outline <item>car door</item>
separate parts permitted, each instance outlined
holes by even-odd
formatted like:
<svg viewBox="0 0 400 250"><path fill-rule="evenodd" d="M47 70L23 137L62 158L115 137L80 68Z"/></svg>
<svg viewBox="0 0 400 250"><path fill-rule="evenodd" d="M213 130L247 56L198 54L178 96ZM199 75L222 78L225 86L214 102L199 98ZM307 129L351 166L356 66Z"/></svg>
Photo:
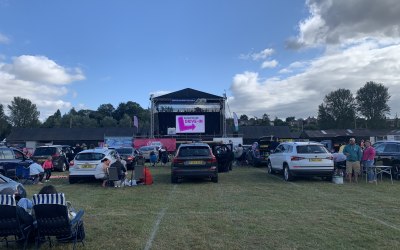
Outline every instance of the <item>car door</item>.
<svg viewBox="0 0 400 250"><path fill-rule="evenodd" d="M277 146L273 153L274 154L271 154L269 158L270 158L271 163L274 169L276 169L281 170L283 167L283 158L284 148L283 144L281 144Z"/></svg>

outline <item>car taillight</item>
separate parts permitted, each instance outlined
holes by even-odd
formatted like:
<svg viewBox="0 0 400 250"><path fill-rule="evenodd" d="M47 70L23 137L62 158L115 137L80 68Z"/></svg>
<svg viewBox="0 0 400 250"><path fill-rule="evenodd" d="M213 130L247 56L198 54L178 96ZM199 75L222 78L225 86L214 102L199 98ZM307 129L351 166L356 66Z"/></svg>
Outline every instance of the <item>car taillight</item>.
<svg viewBox="0 0 400 250"><path fill-rule="evenodd" d="M291 159L291 161L299 161L305 159L304 157L294 156L292 156Z"/></svg>
<svg viewBox="0 0 400 250"><path fill-rule="evenodd" d="M128 161L133 161L134 159L134 157L132 156L130 156L128 157L127 158Z"/></svg>
<svg viewBox="0 0 400 250"><path fill-rule="evenodd" d="M217 163L216 157L214 155L211 159L207 160L208 163Z"/></svg>
<svg viewBox="0 0 400 250"><path fill-rule="evenodd" d="M174 164L181 163L183 163L185 161L180 159L174 158L173 161Z"/></svg>
<svg viewBox="0 0 400 250"><path fill-rule="evenodd" d="M53 157L59 157L61 155L57 153L53 155L51 156Z"/></svg>
<svg viewBox="0 0 400 250"><path fill-rule="evenodd" d="M69 165L72 166L74 166L74 161L70 161Z"/></svg>

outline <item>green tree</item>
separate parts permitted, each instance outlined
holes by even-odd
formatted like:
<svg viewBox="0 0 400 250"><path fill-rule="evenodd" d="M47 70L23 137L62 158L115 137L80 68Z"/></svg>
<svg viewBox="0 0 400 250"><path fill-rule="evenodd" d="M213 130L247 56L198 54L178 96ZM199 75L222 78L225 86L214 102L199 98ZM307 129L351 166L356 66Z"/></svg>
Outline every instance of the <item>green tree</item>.
<svg viewBox="0 0 400 250"><path fill-rule="evenodd" d="M4 108L2 104L0 104L0 140L1 140L7 136L11 131L11 125L8 121L8 117L6 116L4 112Z"/></svg>
<svg viewBox="0 0 400 250"><path fill-rule="evenodd" d="M109 104L102 104L98 107L97 112L104 117L109 116L113 116L113 114L115 111L115 109L112 104L108 103Z"/></svg>
<svg viewBox="0 0 400 250"><path fill-rule="evenodd" d="M243 114L242 114L239 119L239 120L244 121L248 121L249 119L247 115Z"/></svg>
<svg viewBox="0 0 400 250"><path fill-rule="evenodd" d="M122 119L120 119L119 123L119 127L123 127L125 128L132 127L133 125L133 121L132 123L133 118L129 117L129 115L125 114L124 115Z"/></svg>
<svg viewBox="0 0 400 250"><path fill-rule="evenodd" d="M325 96L324 101L322 105L323 111L326 112L326 117L332 117L334 122L333 124L335 126L330 128L338 128L342 129L349 128L354 128L355 124L356 114L356 104L355 99L349 89L339 89L332 92ZM321 111L321 106L321 104L318 111Z"/></svg>
<svg viewBox="0 0 400 250"><path fill-rule="evenodd" d="M262 117L261 125L268 126L272 125L271 124L271 121L268 114L264 113Z"/></svg>
<svg viewBox="0 0 400 250"><path fill-rule="evenodd" d="M333 116L328 112L326 105L324 105L323 103L318 106L318 115L317 119L319 128L322 129L331 129L336 127L335 120Z"/></svg>
<svg viewBox="0 0 400 250"><path fill-rule="evenodd" d="M11 124L15 127L38 127L40 124L39 117L40 113L37 109L36 105L32 103L29 99L25 99L20 97L14 97L13 102L12 100L11 105L7 105L10 112L9 120Z"/></svg>
<svg viewBox="0 0 400 250"><path fill-rule="evenodd" d="M58 109L53 115L49 116L46 120L42 125L42 127L49 128L54 128L61 127L61 118L62 118L60 110Z"/></svg>
<svg viewBox="0 0 400 250"><path fill-rule="evenodd" d="M357 101L357 109L361 115L365 117L367 121L367 126L370 128L384 128L386 115L390 113L390 108L388 104L390 97L388 90L389 89L382 84L370 81L357 91L356 99Z"/></svg>
<svg viewBox="0 0 400 250"><path fill-rule="evenodd" d="M274 122L274 126L286 126L288 125L287 122L285 122L277 117L275 117Z"/></svg>
<svg viewBox="0 0 400 250"><path fill-rule="evenodd" d="M112 117L111 116L107 116L105 117L101 120L100 125L102 127L117 127L118 122Z"/></svg>

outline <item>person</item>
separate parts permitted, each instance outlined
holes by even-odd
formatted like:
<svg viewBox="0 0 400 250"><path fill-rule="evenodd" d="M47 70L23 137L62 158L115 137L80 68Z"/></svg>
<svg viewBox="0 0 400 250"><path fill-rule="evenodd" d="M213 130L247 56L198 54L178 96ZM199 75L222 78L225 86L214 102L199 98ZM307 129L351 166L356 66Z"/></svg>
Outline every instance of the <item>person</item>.
<svg viewBox="0 0 400 250"><path fill-rule="evenodd" d="M40 184L44 184L42 182L44 175L44 170L40 164L34 162L29 166L30 172L30 176L33 177L34 177L34 183Z"/></svg>
<svg viewBox="0 0 400 250"><path fill-rule="evenodd" d="M363 139L362 139L360 143L361 150L363 151L365 148L365 143Z"/></svg>
<svg viewBox="0 0 400 250"><path fill-rule="evenodd" d="M122 162L121 162L120 158L116 158L118 159L108 167L111 168L117 168L119 182L117 183L116 181L114 184L115 187L120 187L121 183L121 181L125 179L127 169L126 168Z"/></svg>
<svg viewBox="0 0 400 250"><path fill-rule="evenodd" d="M52 185L45 185L47 186L43 186L40 190L38 194L57 194L57 192L56 188Z"/></svg>
<svg viewBox="0 0 400 250"><path fill-rule="evenodd" d="M51 176L52 170L53 169L52 156L49 156L45 162L43 164L43 168L46 176L45 177L45 182L48 182Z"/></svg>
<svg viewBox="0 0 400 250"><path fill-rule="evenodd" d="M375 173L373 169L374 160L375 156L376 153L374 148L371 145L371 143L368 139L365 143L365 150L363 151L363 155L362 160L364 168L366 168L367 172L368 179L369 183L374 183L376 182L376 178Z"/></svg>
<svg viewBox="0 0 400 250"><path fill-rule="evenodd" d="M151 151L150 154L149 159L152 166L156 166L155 165L157 161L157 156L154 151Z"/></svg>
<svg viewBox="0 0 400 250"><path fill-rule="evenodd" d="M77 143L74 149L74 150L76 154L82 151L82 150L81 146Z"/></svg>
<svg viewBox="0 0 400 250"><path fill-rule="evenodd" d="M103 179L102 186L102 187L106 187L107 182L108 178L108 176L109 170L108 172L111 163L110 159L109 159L106 157L102 159L100 165L101 163L101 167L105 175Z"/></svg>
<svg viewBox="0 0 400 250"><path fill-rule="evenodd" d="M95 145L94 144L90 144L89 149L95 149Z"/></svg>
<svg viewBox="0 0 400 250"><path fill-rule="evenodd" d="M24 229L27 226L33 226L33 224L34 220L32 215L28 213L29 212L22 207L18 205L20 199L20 195L16 193L15 192L12 188L6 188L2 190L1 189L0 194L10 195L14 195L15 199L17 203L16 209L17 217L19 218L20 222L23 226ZM31 209L32 207L32 201L31 203Z"/></svg>
<svg viewBox="0 0 400 250"><path fill-rule="evenodd" d="M351 138L349 141L349 145L348 143L344 148L342 153L346 155L346 174L347 178L350 183L352 182L352 174L354 170L354 179L357 184L358 180L358 176L360 173L360 167L361 169L360 163L362 156L361 148L355 143L355 138Z"/></svg>
<svg viewBox="0 0 400 250"><path fill-rule="evenodd" d="M87 150L87 145L84 143L82 143L82 150Z"/></svg>
<svg viewBox="0 0 400 250"><path fill-rule="evenodd" d="M344 141L342 144L341 142L338 153L343 153L344 148L346 145L346 144Z"/></svg>
<svg viewBox="0 0 400 250"><path fill-rule="evenodd" d="M342 153L332 153L333 161L334 161L334 165L336 173L336 174L341 175L344 173L341 171L345 168L346 164L346 159L347 157Z"/></svg>
<svg viewBox="0 0 400 250"><path fill-rule="evenodd" d="M243 158L243 156L242 158L244 150L243 149L242 144L238 144L238 145L234 151L234 156L236 161L239 166L241 162Z"/></svg>

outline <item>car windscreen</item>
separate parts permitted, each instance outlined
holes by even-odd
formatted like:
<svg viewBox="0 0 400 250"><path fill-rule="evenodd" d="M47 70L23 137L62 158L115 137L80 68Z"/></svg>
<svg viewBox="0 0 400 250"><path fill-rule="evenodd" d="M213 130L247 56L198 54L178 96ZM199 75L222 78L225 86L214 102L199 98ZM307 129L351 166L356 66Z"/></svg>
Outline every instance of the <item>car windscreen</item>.
<svg viewBox="0 0 400 250"><path fill-rule="evenodd" d="M149 151L154 150L154 147L146 146L145 147L141 147L140 150L141 151Z"/></svg>
<svg viewBox="0 0 400 250"><path fill-rule="evenodd" d="M90 152L88 153L80 153L76 155L75 160L82 161L97 161L103 159L105 156L105 154L101 153L96 153Z"/></svg>
<svg viewBox="0 0 400 250"><path fill-rule="evenodd" d="M35 156L52 155L56 154L56 148L54 147L46 147L44 148L38 148L35 150L33 155Z"/></svg>
<svg viewBox="0 0 400 250"><path fill-rule="evenodd" d="M132 148L117 148L116 151L120 154L132 154L133 150Z"/></svg>
<svg viewBox="0 0 400 250"><path fill-rule="evenodd" d="M181 157L200 156L210 156L211 154L210 149L207 147L201 146L198 146L194 147L182 147L179 149L179 153L178 156Z"/></svg>
<svg viewBox="0 0 400 250"><path fill-rule="evenodd" d="M324 146L320 145L300 145L302 146L297 146L297 153L300 154L323 154L328 153Z"/></svg>

